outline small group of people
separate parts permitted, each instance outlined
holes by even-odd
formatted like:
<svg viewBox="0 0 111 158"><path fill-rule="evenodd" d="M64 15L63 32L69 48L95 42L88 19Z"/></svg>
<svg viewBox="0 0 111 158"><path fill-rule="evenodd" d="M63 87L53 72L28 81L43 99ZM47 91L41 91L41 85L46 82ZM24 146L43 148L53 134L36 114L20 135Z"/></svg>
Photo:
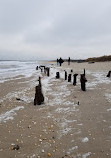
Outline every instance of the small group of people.
<svg viewBox="0 0 111 158"><path fill-rule="evenodd" d="M57 65L60 65L61 66L64 61L60 56L60 59L57 58ZM68 65L70 65L70 56L68 59Z"/></svg>

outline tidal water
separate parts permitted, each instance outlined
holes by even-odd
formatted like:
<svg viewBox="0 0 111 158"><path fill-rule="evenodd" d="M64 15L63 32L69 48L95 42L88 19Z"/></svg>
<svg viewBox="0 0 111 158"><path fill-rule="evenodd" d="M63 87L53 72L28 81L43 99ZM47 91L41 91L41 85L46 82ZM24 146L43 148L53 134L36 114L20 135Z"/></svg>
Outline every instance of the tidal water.
<svg viewBox="0 0 111 158"><path fill-rule="evenodd" d="M33 72L34 74L36 70L36 66L40 63L37 61L0 61L0 83L2 83L6 81L11 79L11 78L23 75L24 76L29 77L33 75Z"/></svg>

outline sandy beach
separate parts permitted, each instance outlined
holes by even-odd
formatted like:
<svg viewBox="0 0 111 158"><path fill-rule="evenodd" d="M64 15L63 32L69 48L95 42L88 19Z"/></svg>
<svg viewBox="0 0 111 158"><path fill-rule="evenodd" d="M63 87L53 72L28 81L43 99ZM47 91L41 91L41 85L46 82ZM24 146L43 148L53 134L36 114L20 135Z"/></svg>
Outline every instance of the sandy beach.
<svg viewBox="0 0 111 158"><path fill-rule="evenodd" d="M111 158L111 78L105 77L110 69L111 71L111 62L100 62L91 64L87 63L71 63L69 66L67 62L63 63L61 67L57 66L56 62L46 62L42 64L50 66L50 75L48 78L43 72L41 73L40 69L35 71L32 76L25 77L21 74L15 77L10 78L2 83L0 83L0 158L49 158L47 157L56 158ZM43 93L45 99L44 104L35 106L34 105L35 87L38 83L38 77L41 76L42 88ZM77 82L76 86L64 80L64 70L71 74L71 69L73 70L72 74L78 73ZM84 70L85 67L87 80L86 85L86 90L85 92L81 90L80 79L80 75ZM56 72L60 72L60 79L55 79ZM18 146L17 150L13 149Z"/></svg>

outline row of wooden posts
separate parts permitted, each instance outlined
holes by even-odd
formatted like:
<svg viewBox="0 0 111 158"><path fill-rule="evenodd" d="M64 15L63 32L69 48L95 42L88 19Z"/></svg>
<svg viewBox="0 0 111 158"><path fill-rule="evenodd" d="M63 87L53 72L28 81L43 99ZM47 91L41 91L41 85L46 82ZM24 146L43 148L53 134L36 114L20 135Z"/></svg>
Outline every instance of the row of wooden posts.
<svg viewBox="0 0 111 158"><path fill-rule="evenodd" d="M42 92L41 77L39 77L38 82L39 80L39 84L36 86L35 91L34 105L41 105L44 101L44 97ZM85 77L85 68L84 70L84 74L81 74L81 80L80 78L81 85L81 89L84 91L86 91L86 87L85 84L87 81ZM48 76L50 76L50 68L48 67L46 67L42 65L41 66L37 66L36 69L36 70L40 69L42 73L44 70L44 73ZM65 73L65 80L69 79L68 80L68 82L71 82L72 73L71 75L70 73L67 77L67 73L64 69ZM76 85L77 81L77 79L76 79L78 74L74 74L73 77L73 85ZM58 72L56 72L56 79L59 79L60 77L60 73ZM73 70L70 71L73 72Z"/></svg>
<svg viewBox="0 0 111 158"><path fill-rule="evenodd" d="M82 91L86 91L86 84L87 80L85 76L85 70L84 68L84 73L80 75L81 89ZM65 71L65 80L68 80L68 82L71 82L72 78L72 74L67 75L67 71L63 70ZM77 82L77 78L78 74L76 72L73 76L73 85L75 86ZM56 72L56 78L59 79L60 77L60 73L58 72ZM73 70L70 71L73 72Z"/></svg>
<svg viewBox="0 0 111 158"><path fill-rule="evenodd" d="M42 91L41 78L40 76L38 80L39 82L39 83L35 88L35 92L34 105L41 105L44 101L44 97ZM36 70L40 69L42 73L44 70L44 73L48 76L50 76L50 68L42 65L40 66L38 66L37 65Z"/></svg>
<svg viewBox="0 0 111 158"><path fill-rule="evenodd" d="M39 84L36 86L35 91L34 105L41 105L44 101L44 97L42 92L41 77L39 77ZM81 88L82 91L86 91L86 84L87 80L85 76L85 70L84 68L84 73L82 74L80 74L80 78ZM50 76L50 68L42 65L41 66L37 66L36 69L36 70L40 69L42 73L44 70L44 73L48 76ZM69 81L67 82L71 82L72 78L72 74L70 74L74 71L72 69L71 72L68 76L67 74L67 70L66 72L64 69L65 75L64 79L67 80ZM77 78L78 74L76 72L73 76L73 85L75 86L77 82ZM56 79L59 79L60 77L60 73L58 72L56 72ZM109 71L107 75L107 77L110 77L111 75L111 71Z"/></svg>
<svg viewBox="0 0 111 158"><path fill-rule="evenodd" d="M50 76L50 68L42 65L41 66L37 66L36 69L36 70L40 69L42 73L44 70L44 73L48 76Z"/></svg>

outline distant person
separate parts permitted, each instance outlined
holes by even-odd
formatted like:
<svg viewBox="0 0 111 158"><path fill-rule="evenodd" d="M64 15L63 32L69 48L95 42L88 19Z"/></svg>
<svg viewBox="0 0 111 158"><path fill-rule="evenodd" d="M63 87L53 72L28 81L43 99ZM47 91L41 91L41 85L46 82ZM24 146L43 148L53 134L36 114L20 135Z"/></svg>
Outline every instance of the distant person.
<svg viewBox="0 0 111 158"><path fill-rule="evenodd" d="M70 65L70 56L68 60L68 65Z"/></svg>
<svg viewBox="0 0 111 158"><path fill-rule="evenodd" d="M59 63L59 59L57 57L57 66Z"/></svg>
<svg viewBox="0 0 111 158"><path fill-rule="evenodd" d="M59 62L60 66L61 66L64 61L60 56Z"/></svg>

